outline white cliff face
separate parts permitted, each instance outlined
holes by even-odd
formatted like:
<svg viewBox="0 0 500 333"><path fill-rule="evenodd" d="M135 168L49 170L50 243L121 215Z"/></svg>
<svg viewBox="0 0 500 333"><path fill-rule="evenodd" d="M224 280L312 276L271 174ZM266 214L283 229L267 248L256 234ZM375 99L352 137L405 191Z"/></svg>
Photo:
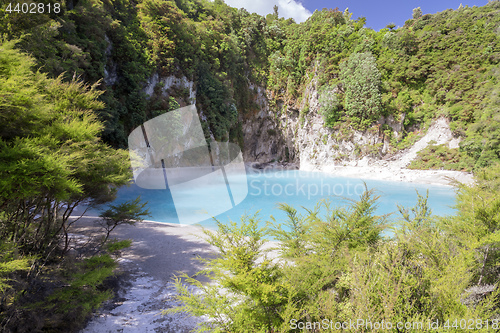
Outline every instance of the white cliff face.
<svg viewBox="0 0 500 333"><path fill-rule="evenodd" d="M378 132L375 133L354 131L350 132L348 136L340 135L336 130L325 128L322 117L316 113L311 115L302 128L299 129L297 138L300 155L300 164L301 170L321 170L324 165L333 165L337 166L346 165L355 165L361 158L361 151L359 147L364 146L374 146L379 143L383 143L383 136L381 137Z"/></svg>
<svg viewBox="0 0 500 333"><path fill-rule="evenodd" d="M266 90L258 85L249 84L249 88L254 94L254 101L257 106L256 110L240 113L239 118L243 134L243 160L248 163L288 162L300 166L301 170L309 171L344 172L348 171L346 167L355 168L381 168L393 170L403 170L417 157L417 153L434 140L437 144L447 144L451 148L457 148L460 140L454 138L447 119L441 118L434 121L424 135L410 148L397 152L391 151L387 130L395 137L399 137L404 130L405 113L396 120L393 116L381 117L377 123L366 131L326 128L322 116L318 113L320 106L317 85L317 79L313 78L304 91L304 97L300 106L286 105L279 101L269 104L270 99ZM185 77L176 77L172 75L162 78L156 72L148 81L143 91L150 96L156 93L166 97L173 91L184 90L183 95L192 104L196 103L196 84ZM197 109L202 122L208 120L202 109ZM346 175L357 176L357 172L351 171ZM385 178L393 177L394 172ZM402 175L401 181L408 176Z"/></svg>
<svg viewBox="0 0 500 333"><path fill-rule="evenodd" d="M262 88L257 88L258 94L256 99L261 109L255 116L242 120L245 146L244 151L244 157L246 162L261 162L282 161L300 163L300 170L319 170L324 165L343 165L347 163L356 163L359 159L359 147L385 143L383 136L378 131L372 132L349 131L349 135L343 135L337 131L325 127L322 116L318 114L319 107L318 94L316 87L317 82L314 78L304 92L305 97L300 110L293 107L278 105L271 109ZM383 123L392 123L393 119L383 119ZM308 112L304 114L305 105L308 105Z"/></svg>
<svg viewBox="0 0 500 333"><path fill-rule="evenodd" d="M149 96L152 96L155 91L155 88L160 85L159 93L163 96L168 96L168 91L173 88L186 89L187 91L189 103L187 104L196 104L196 87L194 82L189 80L184 76L179 78L173 75L161 78L158 73L154 73L147 82L144 92Z"/></svg>
<svg viewBox="0 0 500 333"><path fill-rule="evenodd" d="M241 119L245 145L243 150L245 162L266 162L279 161L294 162L300 165L300 170L313 171L329 171L343 167L374 167L395 169L404 169L417 157L417 153L434 140L437 144L447 144L451 148L458 147L459 139L454 138L447 118L439 118L432 123L424 136L411 147L393 154L390 150L389 140L383 129L391 128L393 137L399 137L404 129L404 114L397 120L392 116L382 117L375 126L365 131L358 131L350 130L345 132L325 127L322 116L318 112L319 108L318 93L316 87L317 82L314 78L303 93L305 97L299 110L286 106L281 106L270 107L263 88L250 87L258 92L256 99L260 107L260 111L253 116ZM305 105L309 105L308 112L304 114Z"/></svg>
<svg viewBox="0 0 500 333"><path fill-rule="evenodd" d="M145 89L144 87L144 92L149 96L151 97L153 94L156 86L159 82L159 77L158 73L154 73L148 80Z"/></svg>

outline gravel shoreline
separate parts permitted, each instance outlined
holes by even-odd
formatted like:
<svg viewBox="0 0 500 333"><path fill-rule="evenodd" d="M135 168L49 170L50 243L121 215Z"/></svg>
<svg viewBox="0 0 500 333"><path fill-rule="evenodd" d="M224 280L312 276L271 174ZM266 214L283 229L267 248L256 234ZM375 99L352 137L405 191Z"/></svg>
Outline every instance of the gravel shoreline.
<svg viewBox="0 0 500 333"><path fill-rule="evenodd" d="M81 333L142 332L153 332L184 333L191 332L204 318L193 317L185 313L167 314L163 315L161 311L180 306L175 298L177 294L175 286L172 282L165 283L152 277L141 269L140 265L128 259L118 258L120 269L124 274L119 276L118 282L119 286L114 298L103 305L95 314ZM190 291L194 293L200 292L197 288L189 286Z"/></svg>

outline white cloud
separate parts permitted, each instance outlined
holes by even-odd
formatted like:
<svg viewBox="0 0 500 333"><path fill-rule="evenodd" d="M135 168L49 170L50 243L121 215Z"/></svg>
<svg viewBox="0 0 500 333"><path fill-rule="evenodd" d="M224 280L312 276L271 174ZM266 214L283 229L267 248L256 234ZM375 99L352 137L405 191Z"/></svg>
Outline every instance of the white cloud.
<svg viewBox="0 0 500 333"><path fill-rule="evenodd" d="M264 16L270 13L273 13L273 9L274 5L278 5L278 11L280 17L289 18L294 18L295 21L299 23L304 21L311 16L311 12L304 7L301 3L294 0L225 0L226 4L232 7L239 8L244 8L250 12L254 12L260 15Z"/></svg>

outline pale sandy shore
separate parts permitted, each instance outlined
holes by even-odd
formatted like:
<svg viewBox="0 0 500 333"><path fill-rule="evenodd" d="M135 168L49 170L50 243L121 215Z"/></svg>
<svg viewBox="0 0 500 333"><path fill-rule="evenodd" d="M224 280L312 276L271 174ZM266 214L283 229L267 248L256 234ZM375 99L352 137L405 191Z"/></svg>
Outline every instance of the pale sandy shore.
<svg viewBox="0 0 500 333"><path fill-rule="evenodd" d="M120 225L111 233L111 238L133 240L133 246L122 251L122 258L133 261L141 266L144 272L161 281L170 282L175 274L185 273L192 276L202 268L196 257L207 258L214 254L215 249L204 240L205 235L200 227L193 225L183 225L150 221L145 221L129 225ZM76 234L91 234L98 231L98 226L95 221L100 218L96 217L85 216L76 223L72 232Z"/></svg>
<svg viewBox="0 0 500 333"><path fill-rule="evenodd" d="M192 276L203 267L196 257L208 258L215 255L215 250L203 239L204 235L200 227L145 221L131 225L121 225L113 231L111 238L121 239L131 239L133 242L131 247L123 250L119 262L120 279L118 292L114 299L108 302L95 314L82 333L134 332L165 332L180 333L192 331L204 318L191 317L183 313L162 315L161 311L180 305L174 300L177 293L173 281L174 276L183 273ZM97 217L83 217L76 223L72 233L76 235L91 235L98 231L96 223ZM193 293L200 292L195 287L190 288ZM203 282L209 281L199 279Z"/></svg>
<svg viewBox="0 0 500 333"><path fill-rule="evenodd" d="M473 181L473 174L466 172L446 170L415 170L403 168L374 166L326 166L319 169L300 169L310 171L319 171L338 176L353 178L408 182L437 185L443 185L450 186L455 181L466 184L471 184Z"/></svg>
<svg viewBox="0 0 500 333"><path fill-rule="evenodd" d="M364 179L407 182L423 184L451 186L456 181L466 184L473 184L473 174L469 172L456 171L450 170L414 170L401 167L399 161L392 162L384 161L369 161L362 160L354 162L350 165L320 164L301 163L300 167L295 164L288 164L284 165L278 162L268 163L248 164L247 167L250 172L258 172L264 170L296 170L314 172L320 172L334 176L362 179ZM259 166L256 169L255 165Z"/></svg>

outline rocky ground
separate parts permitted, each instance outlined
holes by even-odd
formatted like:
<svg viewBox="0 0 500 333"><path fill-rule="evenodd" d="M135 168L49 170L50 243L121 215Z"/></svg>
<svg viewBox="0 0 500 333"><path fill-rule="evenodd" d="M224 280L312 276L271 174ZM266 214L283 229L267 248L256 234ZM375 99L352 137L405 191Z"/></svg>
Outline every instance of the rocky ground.
<svg viewBox="0 0 500 333"><path fill-rule="evenodd" d="M175 285L171 282L166 283L153 277L142 269L139 264L129 259L119 259L120 270L124 273L120 274L118 291L113 299L109 301L96 313L87 326L81 333L150 332L158 333L162 332L183 333L191 332L204 318L192 317L185 313L163 314L163 310L171 309L180 305L175 299L176 293ZM192 287L190 291L197 293L197 289Z"/></svg>
<svg viewBox="0 0 500 333"><path fill-rule="evenodd" d="M123 250L119 262L117 291L115 297L101 308L90 321L82 333L134 332L157 332L180 333L192 331L198 323L206 319L192 317L184 313L168 314L164 315L161 311L176 307L180 304L175 301L176 290L173 281L174 276L183 273L193 276L202 266L195 258L200 257L207 258L214 255L214 250L203 238L203 233L200 228L193 226L185 226L147 221L133 225L122 225L113 232L112 237L119 239L133 239L132 247ZM81 235L92 236L97 230L96 217L84 217L77 222L73 231L77 240ZM196 288L191 287L193 293L199 292ZM209 281L201 279L202 283Z"/></svg>

